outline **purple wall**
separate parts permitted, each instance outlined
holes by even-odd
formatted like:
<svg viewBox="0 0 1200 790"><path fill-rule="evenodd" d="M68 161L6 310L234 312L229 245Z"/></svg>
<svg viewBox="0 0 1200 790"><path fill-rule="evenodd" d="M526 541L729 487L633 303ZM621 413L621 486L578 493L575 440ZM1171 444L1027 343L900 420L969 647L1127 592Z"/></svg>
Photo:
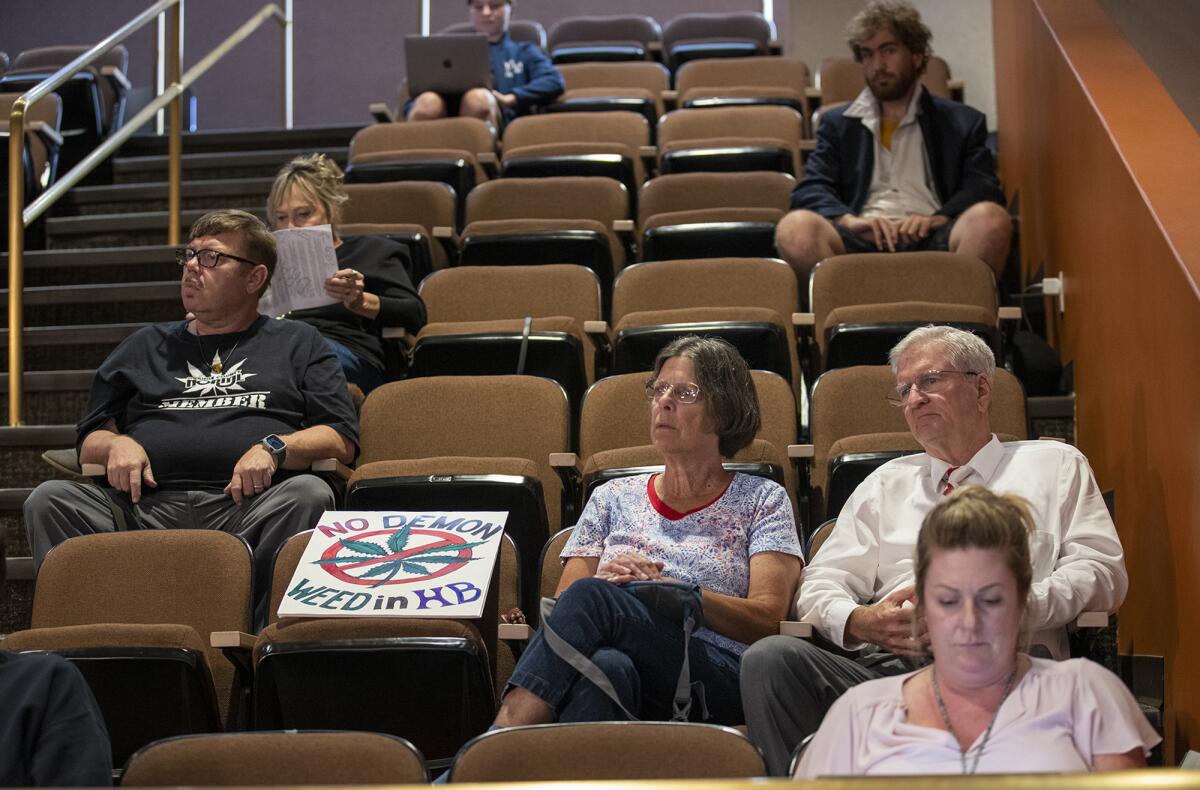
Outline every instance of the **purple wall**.
<svg viewBox="0 0 1200 790"><path fill-rule="evenodd" d="M295 125L370 123L367 105L374 101L396 102L398 85L403 76L402 41L405 34L420 33L418 0L296 0L294 7ZM193 86L198 102L198 120L201 130L279 127L283 122L281 105L282 33L270 20ZM0 50L12 56L25 49L62 43L92 44L146 8L150 0L0 0ZM564 17L587 14L649 13L662 22L683 12L760 11L761 0L609 0L602 9L579 0L518 0L515 16L540 21L547 29ZM191 0L185 4L185 69L191 66L263 6L265 0ZM153 23L125 43L130 49L130 78L136 87L154 84L155 30ZM467 19L466 0L432 0L431 30ZM778 15L788 4L777 2Z"/></svg>

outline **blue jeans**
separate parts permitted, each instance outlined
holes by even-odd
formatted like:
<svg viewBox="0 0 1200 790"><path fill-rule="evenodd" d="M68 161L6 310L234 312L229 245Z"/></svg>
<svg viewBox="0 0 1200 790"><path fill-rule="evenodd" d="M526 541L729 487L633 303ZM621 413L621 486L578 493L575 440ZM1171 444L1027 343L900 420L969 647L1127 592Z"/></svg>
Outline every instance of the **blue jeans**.
<svg viewBox="0 0 1200 790"><path fill-rule="evenodd" d="M329 338L325 338L326 343L338 358L348 382L357 385L365 395L369 394L373 389L384 383L384 377L382 371L365 362L346 346L339 342Z"/></svg>
<svg viewBox="0 0 1200 790"><path fill-rule="evenodd" d="M682 661L683 635L681 627L648 610L642 602L608 581L587 577L572 584L558 600L549 621L556 633L590 658L608 676L626 709L645 720L669 719ZM557 721L599 721L624 719L618 707L601 691L552 651L539 630L521 657L509 682L528 690L553 707ZM702 682L710 723L741 724L743 717L738 680L739 656L693 636L688 646L692 682ZM693 718L699 717L700 705L693 705Z"/></svg>

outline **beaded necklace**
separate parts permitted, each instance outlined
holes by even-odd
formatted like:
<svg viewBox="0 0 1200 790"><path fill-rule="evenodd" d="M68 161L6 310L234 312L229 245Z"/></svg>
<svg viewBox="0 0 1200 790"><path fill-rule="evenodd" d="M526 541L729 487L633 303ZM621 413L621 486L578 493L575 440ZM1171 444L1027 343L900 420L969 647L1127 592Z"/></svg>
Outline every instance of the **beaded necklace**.
<svg viewBox="0 0 1200 790"><path fill-rule="evenodd" d="M967 756L968 750L964 750L953 726L936 680L936 663L931 669L931 682L934 695L942 721L960 749L960 758L963 774L974 774L978 767L979 762L989 740L1001 707L1013 688L1019 666L1014 666L1007 679L1000 700L978 748L973 762L968 770Z"/></svg>

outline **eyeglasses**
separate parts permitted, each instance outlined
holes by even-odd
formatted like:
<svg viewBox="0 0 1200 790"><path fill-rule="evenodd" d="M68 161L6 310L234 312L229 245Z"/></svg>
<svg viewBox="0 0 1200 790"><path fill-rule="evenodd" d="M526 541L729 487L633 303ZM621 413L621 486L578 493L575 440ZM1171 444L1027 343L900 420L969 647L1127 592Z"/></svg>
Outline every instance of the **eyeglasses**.
<svg viewBox="0 0 1200 790"><path fill-rule="evenodd" d="M674 384L653 379L646 382L645 389L647 400L654 401L664 397L671 396L681 404L694 404L699 398L701 393L699 386L693 383L684 383Z"/></svg>
<svg viewBox="0 0 1200 790"><path fill-rule="evenodd" d="M927 395L943 391L950 383L950 376L954 374L966 376L977 376L979 371L930 370L919 376L917 380L911 384L901 385L885 396L889 403L897 407L901 407L905 405L911 393L915 390Z"/></svg>
<svg viewBox="0 0 1200 790"><path fill-rule="evenodd" d="M206 248L202 249L180 248L175 251L175 260L179 266L184 267L194 259L203 268L213 268L219 265L222 258L227 258L255 266L260 264L250 260L214 249Z"/></svg>

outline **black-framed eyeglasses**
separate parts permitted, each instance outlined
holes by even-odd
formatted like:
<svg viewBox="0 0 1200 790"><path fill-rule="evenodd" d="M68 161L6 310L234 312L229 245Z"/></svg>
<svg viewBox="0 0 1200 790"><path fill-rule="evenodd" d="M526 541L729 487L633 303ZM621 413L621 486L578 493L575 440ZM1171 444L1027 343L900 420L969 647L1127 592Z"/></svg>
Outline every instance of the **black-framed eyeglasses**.
<svg viewBox="0 0 1200 790"><path fill-rule="evenodd" d="M695 403L701 395L701 390L699 386L689 382L674 384L651 378L645 385L646 398L651 401L664 397L671 396L680 403L687 404Z"/></svg>
<svg viewBox="0 0 1200 790"><path fill-rule="evenodd" d="M909 396L914 390L928 395L942 391L950 384L950 375L977 376L979 371L931 370L920 375L915 382L899 386L885 396L889 403L897 407L903 407L908 400Z"/></svg>
<svg viewBox="0 0 1200 790"><path fill-rule="evenodd" d="M194 259L203 268L214 268L220 264L221 258L228 258L239 262L257 266L257 262L211 248L193 249L184 247L175 250L175 260L179 266L184 267Z"/></svg>

